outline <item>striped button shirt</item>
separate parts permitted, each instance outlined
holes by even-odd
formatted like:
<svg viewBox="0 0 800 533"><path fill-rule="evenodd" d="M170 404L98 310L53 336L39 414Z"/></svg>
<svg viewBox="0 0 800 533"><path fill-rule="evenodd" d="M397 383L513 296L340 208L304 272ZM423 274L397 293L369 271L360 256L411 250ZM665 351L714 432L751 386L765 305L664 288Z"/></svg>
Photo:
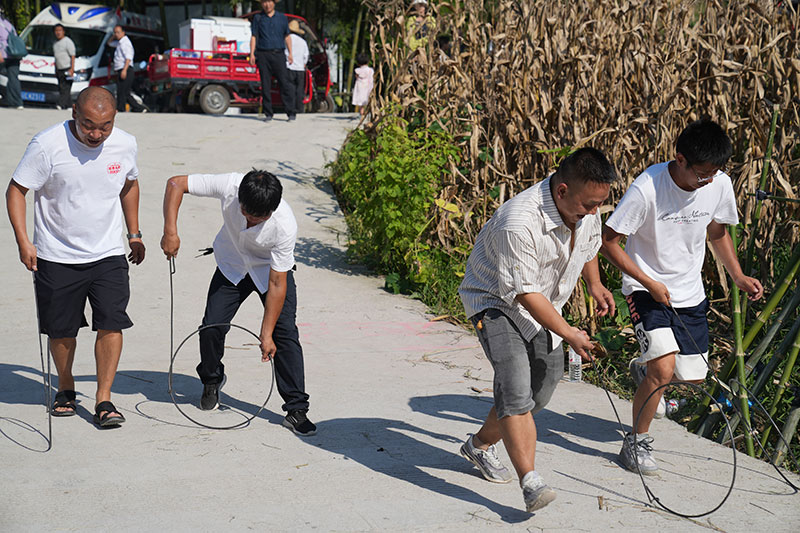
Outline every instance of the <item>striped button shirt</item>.
<svg viewBox="0 0 800 533"><path fill-rule="evenodd" d="M550 177L519 194L501 206L480 232L468 261L464 278L458 290L468 318L489 308L498 309L507 315L519 329L525 339L530 341L542 327L515 299L518 294L539 293L545 296L559 313L574 289L585 263L593 259L600 248L601 220L599 214L587 215L576 224L574 248L570 249L571 231L561 219L550 190Z"/></svg>

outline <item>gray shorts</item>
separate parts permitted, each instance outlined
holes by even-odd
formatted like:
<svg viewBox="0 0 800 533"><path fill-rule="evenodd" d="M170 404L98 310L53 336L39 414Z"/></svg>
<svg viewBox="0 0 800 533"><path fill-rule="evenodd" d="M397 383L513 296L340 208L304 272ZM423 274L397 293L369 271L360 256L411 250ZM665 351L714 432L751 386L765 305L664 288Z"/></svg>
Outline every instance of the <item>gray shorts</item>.
<svg viewBox="0 0 800 533"><path fill-rule="evenodd" d="M564 373L564 354L560 343L553 348L550 333L544 329L540 330L530 342L525 340L516 326L508 317L499 310L491 308L470 318L476 328L477 334L484 351L494 370L494 401L498 418L530 412L534 415L546 406ZM477 330L479 320L483 327Z"/></svg>

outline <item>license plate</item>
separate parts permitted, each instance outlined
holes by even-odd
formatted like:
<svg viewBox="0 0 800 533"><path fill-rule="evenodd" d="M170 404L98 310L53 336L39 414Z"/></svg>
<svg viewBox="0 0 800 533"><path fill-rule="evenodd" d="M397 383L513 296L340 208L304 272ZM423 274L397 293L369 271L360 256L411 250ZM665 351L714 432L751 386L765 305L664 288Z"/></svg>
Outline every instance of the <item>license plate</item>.
<svg viewBox="0 0 800 533"><path fill-rule="evenodd" d="M41 92L22 91L21 94L22 99L26 101L39 102L45 102L46 100L45 93Z"/></svg>

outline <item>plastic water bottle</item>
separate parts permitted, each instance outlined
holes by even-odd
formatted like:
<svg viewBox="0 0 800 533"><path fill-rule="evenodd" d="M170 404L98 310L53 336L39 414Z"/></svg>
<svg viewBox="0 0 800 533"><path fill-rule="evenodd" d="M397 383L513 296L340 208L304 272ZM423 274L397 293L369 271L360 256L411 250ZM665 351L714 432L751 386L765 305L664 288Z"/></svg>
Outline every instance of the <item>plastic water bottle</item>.
<svg viewBox="0 0 800 533"><path fill-rule="evenodd" d="M581 356L571 347L569 347L569 382L580 382L582 379L582 363Z"/></svg>

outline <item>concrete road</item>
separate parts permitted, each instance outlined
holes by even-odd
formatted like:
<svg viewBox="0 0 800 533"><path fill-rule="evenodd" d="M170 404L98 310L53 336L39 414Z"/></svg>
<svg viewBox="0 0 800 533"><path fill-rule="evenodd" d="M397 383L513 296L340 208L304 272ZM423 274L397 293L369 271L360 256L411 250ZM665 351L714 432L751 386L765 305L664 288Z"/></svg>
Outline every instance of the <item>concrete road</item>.
<svg viewBox="0 0 800 533"><path fill-rule="evenodd" d="M129 312L136 326L125 332L125 346L112 398L129 419L120 429L100 431L91 423L95 386L91 331L80 332L75 366L80 416L52 420L52 449L46 453L48 432L30 275L20 263L6 216L0 222L0 266L6 277L1 305L3 355L0 367L0 531L307 531L621 530L702 531L798 531L800 498L769 465L738 455L735 489L719 512L696 520L682 519L649 505L639 477L620 468L615 461L621 443L617 422L603 390L584 384L562 383L547 410L538 415L537 468L558 493L557 501L533 515L524 512L519 484L488 484L457 452L468 432L475 432L491 404L491 371L473 334L446 323L433 321L419 302L384 292L382 279L346 261L344 223L327 181L324 168L356 121L348 115L302 115L293 124L278 119L267 125L247 115L231 116L129 114L118 117L117 125L138 137L141 195L140 219L149 256L141 266L131 268L132 297ZM281 400L275 393L261 414L241 430L215 431L194 426L176 410L167 391L170 345L170 274L159 247L163 185L169 176L182 173L245 171L255 166L277 172L300 225L297 251L298 317L312 407L309 416L320 426L317 436L300 439L281 426ZM693 436L671 420L658 420L652 428L662 473L650 481L650 488L663 504L685 514L699 514L716 506L725 495L733 473L731 450ZM235 329L228 338L225 362L230 377L222 395L223 409L208 414L195 407L202 387L193 369L198 359L196 338L190 339L176 357L174 387L178 402L189 415L209 425L239 424L258 409L269 391L270 365L262 364L253 338ZM209 246L222 221L217 201L187 197L179 221L183 247L174 278L175 344L197 328L214 263L211 256L195 258L196 250ZM68 117L66 111L1 109L0 172L8 180L33 133ZM262 310L255 296L241 308L235 323L257 331ZM625 423L630 423L630 403L614 398Z"/></svg>

